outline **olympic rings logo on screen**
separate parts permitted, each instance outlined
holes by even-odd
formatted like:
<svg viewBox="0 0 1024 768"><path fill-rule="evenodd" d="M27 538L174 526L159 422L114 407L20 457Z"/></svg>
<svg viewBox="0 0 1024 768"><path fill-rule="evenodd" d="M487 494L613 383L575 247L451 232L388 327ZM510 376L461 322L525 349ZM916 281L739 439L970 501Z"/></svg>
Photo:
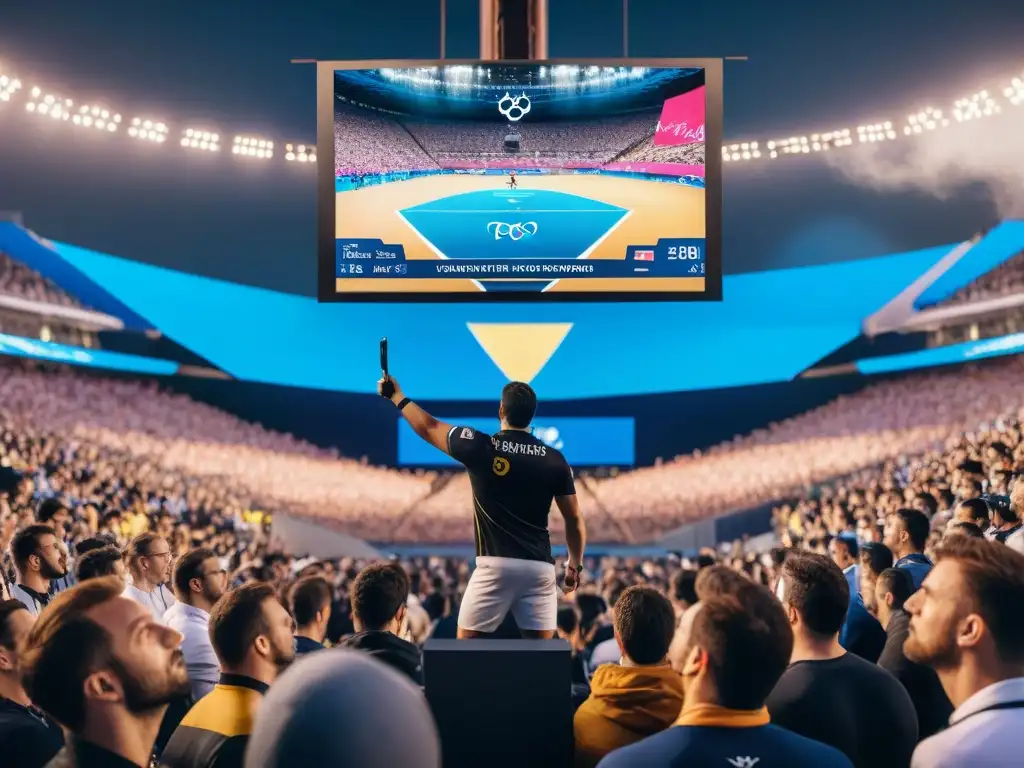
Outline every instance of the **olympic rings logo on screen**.
<svg viewBox="0 0 1024 768"><path fill-rule="evenodd" d="M538 226L536 222L528 222L520 223L490 222L487 226L487 231L494 235L494 240L500 240L506 237L513 241L518 241L536 234L538 230Z"/></svg>
<svg viewBox="0 0 1024 768"><path fill-rule="evenodd" d="M524 116L530 112L531 104L529 97L524 93L517 97L512 97L507 90L506 93L498 102L498 111L511 122L518 122Z"/></svg>

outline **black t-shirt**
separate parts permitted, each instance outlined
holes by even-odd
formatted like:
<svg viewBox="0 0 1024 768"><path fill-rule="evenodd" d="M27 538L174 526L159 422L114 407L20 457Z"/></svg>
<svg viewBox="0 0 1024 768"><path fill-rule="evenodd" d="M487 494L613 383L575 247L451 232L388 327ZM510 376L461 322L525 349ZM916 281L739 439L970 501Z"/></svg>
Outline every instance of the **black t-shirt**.
<svg viewBox="0 0 1024 768"><path fill-rule="evenodd" d="M888 638L877 664L896 677L908 692L918 716L920 740L928 738L946 727L954 709L946 694L936 673L931 667L912 662L903 654L903 645L909 634L909 614L900 610L894 612L886 629Z"/></svg>
<svg viewBox="0 0 1024 768"><path fill-rule="evenodd" d="M528 432L517 430L502 431L491 436L467 427L455 426L448 433L449 454L465 466L469 473L473 490L476 555L552 562L548 518L554 497L576 494L571 469L560 452L546 445Z"/></svg>
<svg viewBox="0 0 1024 768"><path fill-rule="evenodd" d="M60 751L64 744L64 738L62 730L58 724L40 711L21 705L0 696L0 764L14 766L21 768L42 768Z"/></svg>
<svg viewBox="0 0 1024 768"><path fill-rule="evenodd" d="M856 768L907 768L918 740L917 715L910 697L897 679L881 668L849 652L838 658L821 661L800 661L790 665L769 696L766 703L773 724L838 749L848 756Z"/></svg>

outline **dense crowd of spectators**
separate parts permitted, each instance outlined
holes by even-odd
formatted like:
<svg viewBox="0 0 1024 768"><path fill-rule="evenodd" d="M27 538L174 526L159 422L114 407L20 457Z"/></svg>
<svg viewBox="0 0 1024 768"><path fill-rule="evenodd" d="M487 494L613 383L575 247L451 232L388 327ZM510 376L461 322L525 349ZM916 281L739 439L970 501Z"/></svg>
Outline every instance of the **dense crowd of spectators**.
<svg viewBox="0 0 1024 768"><path fill-rule="evenodd" d="M1017 481L1024 445L1021 421L1009 418L978 426L932 451L850 477L777 509L782 545L765 554L746 552L742 544L692 557L588 558L582 587L561 599L557 632L571 650L574 766L678 765L709 754L771 766L1012 766L1021 714L1014 704L1024 691L1024 627L1015 610L1024 598L1024 484ZM438 731L421 687L432 685L421 647L428 638L451 639L472 565L463 559L432 557L387 562L319 561L280 551L261 525L217 509L217 499L170 510L135 492L140 478L101 460L90 470L69 447L4 435L4 462L33 458L52 482L5 468L0 476L0 545L9 558L0 568L0 744L15 766L42 766L62 748L85 766L115 754L137 765L179 766L328 764L344 751L347 765L440 766ZM507 617L497 637L516 637L515 621Z"/></svg>
<svg viewBox="0 0 1024 768"><path fill-rule="evenodd" d="M9 464L30 473L36 483L86 500L98 494L101 501L116 488L146 504L159 505L179 514L184 509L213 508L232 518L248 510L289 511L310 517L328 517L344 522L350 534L372 538L386 533L400 514L430 490L432 477L373 467L252 424L188 398L159 390L155 383L104 379L73 371L35 370L11 362L0 368L0 426Z"/></svg>
<svg viewBox="0 0 1024 768"><path fill-rule="evenodd" d="M441 479L434 473L376 468L269 430L149 383L108 379L67 370L41 370L10 362L0 369L0 425L9 463L28 470L40 488L70 493L76 498L110 494L117 473L128 473L140 502L177 512L194 507L215 507L231 518L252 510L291 513L374 542L463 544L472 540L472 498L467 474ZM593 542L646 542L685 523L764 505L850 473L930 451L980 424L1018 412L1024 405L1017 383L1024 369L1024 360L1017 358L956 370L938 371L882 382L803 414L704 451L631 472L579 484L578 493ZM562 532L554 515L553 535L560 542Z"/></svg>
<svg viewBox="0 0 1024 768"><path fill-rule="evenodd" d="M656 118L649 114L640 114L574 121L524 122L517 124L515 129L519 139L519 150L525 154L536 152L549 153L561 153L568 158L581 158L607 161L652 131ZM444 122L403 118L402 123L424 148L434 156L469 156L500 151L509 126L495 123Z"/></svg>
<svg viewBox="0 0 1024 768"><path fill-rule="evenodd" d="M438 168L503 167L501 156L509 126L498 123L438 121L386 114L338 101L335 110L335 168L337 176L353 176ZM656 116L639 114L580 121L521 123L515 126L520 139L516 158L523 158L518 167L560 167L568 165L591 168L616 159L653 133ZM667 159L658 153L655 162L691 162Z"/></svg>
<svg viewBox="0 0 1024 768"><path fill-rule="evenodd" d="M985 365L924 373L878 383L813 410L705 451L594 483L595 493L604 505L633 530L638 541L683 523L732 511L752 508L797 493L829 479L904 456L921 454L980 424L1024 407L1024 398L1017 383L1024 370L1024 360L1016 358Z"/></svg>
<svg viewBox="0 0 1024 768"><path fill-rule="evenodd" d="M52 282L34 270L0 251L0 294L6 295L41 303L72 308L82 308L81 303Z"/></svg>
<svg viewBox="0 0 1024 768"><path fill-rule="evenodd" d="M344 102L336 101L334 127L335 169L338 176L381 174L393 171L436 169L438 165L424 150L401 124L385 114L360 108Z"/></svg>
<svg viewBox="0 0 1024 768"><path fill-rule="evenodd" d="M113 753L139 766L328 764L344 751L348 765L440 766L437 713L421 692L432 683L422 643L452 637L473 564L462 557L423 557L376 563L346 559L322 562L285 549L272 536L265 509L332 518L352 533L407 542L466 541L473 525L466 476L410 475L372 468L146 384L6 363L0 380L0 752L16 766L42 766L63 749L53 766L109 764ZM1024 361L1013 359L884 382L708 451L641 471L576 485L593 540L622 538L623 525L639 537L731 508L785 498L774 511L778 547L756 552L740 542L693 556L587 557L580 589L559 599L558 636L568 643L575 766L676 765L710 754L750 766L1011 766L1024 686L1024 627L1014 609L1024 598L1024 430L1018 382ZM516 637L515 620L508 616L496 636ZM339 691L362 690L358 705Z"/></svg>
<svg viewBox="0 0 1024 768"><path fill-rule="evenodd" d="M653 136L637 146L630 149L617 158L618 162L637 163L673 163L691 165L705 165L705 144L700 142L678 145L655 146Z"/></svg>
<svg viewBox="0 0 1024 768"><path fill-rule="evenodd" d="M962 304L997 298L1024 291L1024 251L1012 257L942 302L944 306Z"/></svg>

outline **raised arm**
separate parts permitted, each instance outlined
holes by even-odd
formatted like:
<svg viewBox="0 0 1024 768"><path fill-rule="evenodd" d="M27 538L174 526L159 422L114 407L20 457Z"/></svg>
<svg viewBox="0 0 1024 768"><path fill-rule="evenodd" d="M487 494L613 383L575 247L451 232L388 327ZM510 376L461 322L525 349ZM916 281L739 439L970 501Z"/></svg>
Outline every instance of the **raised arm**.
<svg viewBox="0 0 1024 768"><path fill-rule="evenodd" d="M394 389L389 399L399 408L403 416L419 437L448 455L452 455L448 437L454 427L438 420L418 405L406 397L397 381L391 376L388 380L382 379L378 381L378 394L384 397L384 384L389 380Z"/></svg>

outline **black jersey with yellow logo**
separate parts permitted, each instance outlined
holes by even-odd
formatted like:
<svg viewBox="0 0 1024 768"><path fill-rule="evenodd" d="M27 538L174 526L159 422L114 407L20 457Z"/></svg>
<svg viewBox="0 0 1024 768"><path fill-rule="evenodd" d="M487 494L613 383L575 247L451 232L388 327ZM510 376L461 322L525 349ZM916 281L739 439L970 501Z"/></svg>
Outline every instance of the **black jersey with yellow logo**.
<svg viewBox="0 0 1024 768"><path fill-rule="evenodd" d="M527 431L507 429L490 436L468 427L456 426L448 434L448 453L465 466L469 472L473 492L476 555L553 562L548 527L548 516L555 497L575 494L572 470L560 452L546 445Z"/></svg>

